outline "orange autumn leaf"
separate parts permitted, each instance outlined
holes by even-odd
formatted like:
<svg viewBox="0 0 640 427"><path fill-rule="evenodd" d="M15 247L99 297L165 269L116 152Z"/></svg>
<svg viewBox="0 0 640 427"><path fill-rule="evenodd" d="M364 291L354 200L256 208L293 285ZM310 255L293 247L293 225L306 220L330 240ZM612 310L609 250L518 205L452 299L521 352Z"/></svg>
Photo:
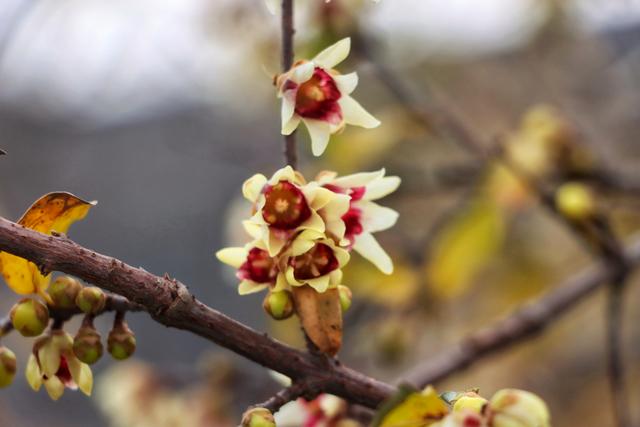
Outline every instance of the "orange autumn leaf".
<svg viewBox="0 0 640 427"><path fill-rule="evenodd" d="M379 413L372 423L373 427L426 427L436 423L449 413L449 407L445 401L441 398L432 386L428 386L421 392L413 391L405 387L401 387L397 395L392 397L381 409Z"/></svg>
<svg viewBox="0 0 640 427"><path fill-rule="evenodd" d="M330 289L323 293L319 293L308 285L298 287L293 287L292 289L296 311L301 322L303 328L308 337L318 348L322 352L334 356L340 349L342 342L342 311L340 303L339 294L337 289Z"/></svg>
<svg viewBox="0 0 640 427"><path fill-rule="evenodd" d="M51 232L66 233L72 223L85 217L91 207L95 206L97 202L87 202L69 193L63 192L55 192L43 196L29 208L17 223L25 227L46 234L53 234ZM48 287L51 275L43 276L36 265L23 258L4 252L0 252L0 269L6 282L11 289L19 294L43 293Z"/></svg>

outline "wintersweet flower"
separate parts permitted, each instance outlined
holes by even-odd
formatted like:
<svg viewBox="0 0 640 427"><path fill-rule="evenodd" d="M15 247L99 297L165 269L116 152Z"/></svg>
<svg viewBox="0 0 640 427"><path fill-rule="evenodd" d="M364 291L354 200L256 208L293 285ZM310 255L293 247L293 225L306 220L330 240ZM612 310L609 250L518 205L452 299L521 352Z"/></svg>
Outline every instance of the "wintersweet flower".
<svg viewBox="0 0 640 427"><path fill-rule="evenodd" d="M26 369L26 379L33 390L38 391L43 384L50 397L54 400L58 400L63 395L65 387L73 390L79 389L86 395L91 395L93 383L92 371L88 365L78 360L73 351L73 338L64 331L56 330L46 337L35 342L33 354L29 357Z"/></svg>
<svg viewBox="0 0 640 427"><path fill-rule="evenodd" d="M220 261L237 269L236 275L240 282L238 289L239 295L245 295L261 291L267 288L271 288L275 291L282 290L286 285L284 274L279 272L275 259L271 257L261 242L257 241L248 244L244 247L232 247L219 250L216 255Z"/></svg>
<svg viewBox="0 0 640 427"><path fill-rule="evenodd" d="M305 60L297 61L290 70L276 77L275 82L278 92L278 97L282 99L282 134L289 135L297 128L301 121L305 124L311 137L312 151L315 156L321 155L325 150L331 135L340 131L348 124L369 128L375 128L381 123L369 113L349 95L356 89L358 81L357 73L341 74L333 69L348 56L350 49L350 38L345 38L324 50L309 61Z"/></svg>
<svg viewBox="0 0 640 427"><path fill-rule="evenodd" d="M381 198L391 193L397 189L401 181L399 177L393 176L385 176L385 168L375 172L359 173L340 177L334 172L324 171L316 178L319 184L336 193L350 195L350 205L348 211L341 217L345 228L344 237L348 242L349 247L355 250L386 274L391 274L393 270L393 264L390 258L371 233L385 230L393 226L397 222L398 214L395 210L379 205L373 201Z"/></svg>
<svg viewBox="0 0 640 427"><path fill-rule="evenodd" d="M335 245L333 240L325 238L323 234L308 230L301 233L292 244L286 253L287 259L286 279L289 286L298 286L309 285L321 294L330 288L334 288L341 284L342 276L341 268L349 261L349 255L346 250Z"/></svg>
<svg viewBox="0 0 640 427"><path fill-rule="evenodd" d="M341 212L326 212L341 208L339 204L331 203L335 198L335 194L327 189L317 185L307 185L303 177L289 166L277 171L269 181L264 175L256 174L243 184L243 193L246 198L253 203L255 212L251 218L244 222L245 229L254 239L262 241L265 249L271 257L276 256L292 238L302 231L309 230L321 233L325 233L325 222L317 211L324 208L325 215L336 216Z"/></svg>

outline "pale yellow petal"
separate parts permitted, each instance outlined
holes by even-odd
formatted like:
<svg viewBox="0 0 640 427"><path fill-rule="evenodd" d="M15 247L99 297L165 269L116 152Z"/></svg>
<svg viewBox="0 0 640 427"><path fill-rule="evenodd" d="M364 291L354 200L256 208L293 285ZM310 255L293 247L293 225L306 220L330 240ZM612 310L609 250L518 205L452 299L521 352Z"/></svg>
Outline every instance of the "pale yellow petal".
<svg viewBox="0 0 640 427"><path fill-rule="evenodd" d="M261 174L255 174L250 178L245 181L242 188L243 196L248 200L254 204L262 192L262 190L267 182L267 178Z"/></svg>
<svg viewBox="0 0 640 427"><path fill-rule="evenodd" d="M55 346L53 339L50 338L44 345L42 345L38 351L38 358L42 374L48 377L55 376L55 375L59 368L61 363L60 351L57 346Z"/></svg>
<svg viewBox="0 0 640 427"><path fill-rule="evenodd" d="M238 287L238 293L241 295L246 295L256 293L261 291L269 287L265 284L261 284L248 280L243 280Z"/></svg>
<svg viewBox="0 0 640 427"><path fill-rule="evenodd" d="M297 84L301 84L309 80L313 76L315 65L313 62L304 62L293 69L290 74L289 79Z"/></svg>
<svg viewBox="0 0 640 427"><path fill-rule="evenodd" d="M325 292L329 287L330 283L330 275L326 274L317 278L310 279L305 281L306 284L313 288L318 292L321 293Z"/></svg>
<svg viewBox="0 0 640 427"><path fill-rule="evenodd" d="M282 249L286 243L286 240L275 233L270 231L268 233L268 239L265 241L269 255L273 257L277 255Z"/></svg>
<svg viewBox="0 0 640 427"><path fill-rule="evenodd" d="M316 231L321 233L325 233L325 225L324 221L320 215L314 211L311 211L311 216L304 223L299 226L299 229L307 229Z"/></svg>
<svg viewBox="0 0 640 427"><path fill-rule="evenodd" d="M364 232L356 236L353 248L355 250L359 253L366 259L373 263L379 270L386 274L391 274L393 271L393 263L388 255L373 236L369 233Z"/></svg>
<svg viewBox="0 0 640 427"><path fill-rule="evenodd" d="M400 178L396 176L389 176L373 181L366 187L366 191L363 198L365 200L375 200L383 197L395 191L399 186L401 182Z"/></svg>
<svg viewBox="0 0 640 427"><path fill-rule="evenodd" d="M323 154L328 144L331 133L331 127L329 123L324 121L309 119L302 119L308 130L311 139L312 147L312 152L314 156L319 156Z"/></svg>
<svg viewBox="0 0 640 427"><path fill-rule="evenodd" d="M289 266L286 271L285 273L286 279L289 285L294 286L302 286L305 284L301 282L300 282L295 278L294 271L293 267Z"/></svg>
<svg viewBox="0 0 640 427"><path fill-rule="evenodd" d="M275 288L274 286L273 290L274 292L281 291L289 288L285 274L281 272L279 272L277 276Z"/></svg>
<svg viewBox="0 0 640 427"><path fill-rule="evenodd" d="M362 172L354 174L344 176L336 178L331 181L331 184L335 185L339 187L344 188L365 187L379 179L384 177L385 171L384 168L377 171L369 172Z"/></svg>
<svg viewBox="0 0 640 427"><path fill-rule="evenodd" d="M329 203L335 198L335 193L323 187L321 187L314 183L307 185L305 189L303 189L305 196L312 210L318 210L324 207Z"/></svg>
<svg viewBox="0 0 640 427"><path fill-rule="evenodd" d="M342 95L350 95L355 89L358 83L358 76L356 72L352 72L352 73L340 75L332 76L338 88Z"/></svg>
<svg viewBox="0 0 640 427"><path fill-rule="evenodd" d="M344 266L349 262L350 256L347 250L344 249L336 246L335 245L331 245L335 255L340 267Z"/></svg>
<svg viewBox="0 0 640 427"><path fill-rule="evenodd" d="M42 385L42 374L35 355L30 354L26 367L25 372L25 376L29 385L34 391L38 391Z"/></svg>
<svg viewBox="0 0 640 427"><path fill-rule="evenodd" d="M235 268L239 268L246 260L248 254L246 249L242 247L228 247L220 250L216 252L216 257L222 262L231 266Z"/></svg>
<svg viewBox="0 0 640 427"><path fill-rule="evenodd" d="M362 210L361 223L365 231L371 233L385 230L391 228L397 221L399 215L395 210L381 206L373 202L365 201L359 201L356 206Z"/></svg>
<svg viewBox="0 0 640 427"><path fill-rule="evenodd" d="M51 399L55 401L59 399L64 393L65 386L58 377L54 375L55 376L51 377L44 381L45 388Z"/></svg>
<svg viewBox="0 0 640 427"><path fill-rule="evenodd" d="M299 116L295 115L291 117L291 118L287 123L282 125L281 133L284 135L289 135L295 131L299 125L299 124L301 120Z"/></svg>
<svg viewBox="0 0 640 427"><path fill-rule="evenodd" d="M343 61L349 55L351 42L350 38L345 38L328 47L322 51L313 58L314 63L326 69L331 69Z"/></svg>
<svg viewBox="0 0 640 427"><path fill-rule="evenodd" d="M293 168L289 165L276 171L272 177L269 181L270 185L274 185L281 181L287 181L295 183L297 179L296 174Z"/></svg>
<svg viewBox="0 0 640 427"><path fill-rule="evenodd" d="M307 252L316 245L313 240L309 240L302 235L305 233L301 233L301 235L295 239L295 240L291 245L290 252L291 250L291 256L298 256Z"/></svg>
<svg viewBox="0 0 640 427"><path fill-rule="evenodd" d="M358 126L369 129L377 127L380 125L380 121L374 117L362 107L359 103L349 96L343 96L338 101L342 111L344 121L348 124Z"/></svg>

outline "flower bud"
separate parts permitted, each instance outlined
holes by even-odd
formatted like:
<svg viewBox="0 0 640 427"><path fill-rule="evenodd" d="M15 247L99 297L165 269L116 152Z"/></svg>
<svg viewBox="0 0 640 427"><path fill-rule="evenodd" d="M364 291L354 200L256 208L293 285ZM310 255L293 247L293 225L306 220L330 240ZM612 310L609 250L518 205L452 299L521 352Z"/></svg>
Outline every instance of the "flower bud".
<svg viewBox="0 0 640 427"><path fill-rule="evenodd" d="M103 346L99 332L91 325L83 325L78 331L74 339L73 346L73 351L75 355L80 361L90 365L98 361L103 356Z"/></svg>
<svg viewBox="0 0 640 427"><path fill-rule="evenodd" d="M99 287L84 287L78 294L75 301L78 308L86 314L99 314L104 309L106 302L106 295Z"/></svg>
<svg viewBox="0 0 640 427"><path fill-rule="evenodd" d="M107 344L108 351L115 360L124 360L130 357L136 351L136 339L134 333L129 328L126 322L122 321L117 323L109 334Z"/></svg>
<svg viewBox="0 0 640 427"><path fill-rule="evenodd" d="M488 401L474 392L467 392L459 396L455 401L453 408L454 411L461 411L468 410L472 411L476 413L481 413L483 408Z"/></svg>
<svg viewBox="0 0 640 427"><path fill-rule="evenodd" d="M77 306L75 302L78 294L81 291L82 287L78 280L69 276L61 276L56 278L52 285L48 288L48 293L51 297L53 304L56 308L67 309L71 309Z"/></svg>
<svg viewBox="0 0 640 427"><path fill-rule="evenodd" d="M49 321L49 312L47 307L39 301L28 298L24 298L14 305L10 313L11 320L14 327L20 334L26 337L34 337L40 335L48 325Z"/></svg>
<svg viewBox="0 0 640 427"><path fill-rule="evenodd" d="M269 410L265 408L258 407L247 410L243 415L241 423L242 427L276 427L275 421L273 416Z"/></svg>
<svg viewBox="0 0 640 427"><path fill-rule="evenodd" d="M558 210L565 216L573 220L582 220L592 218L597 212L597 205L592 191L586 186L580 183L569 182L562 185L557 189L555 196L555 202Z"/></svg>
<svg viewBox="0 0 640 427"><path fill-rule="evenodd" d="M339 285L338 287L340 303L341 305L342 311L345 312L350 308L352 300L352 294L351 290L347 287L342 285Z"/></svg>
<svg viewBox="0 0 640 427"><path fill-rule="evenodd" d="M5 347L0 347L0 389L9 386L12 382L16 372L16 359L15 355L12 351Z"/></svg>
<svg viewBox="0 0 640 427"><path fill-rule="evenodd" d="M550 427L550 416L546 404L536 395L526 391L514 389L504 389L497 392L492 398L490 402L490 409L493 415L492 427Z"/></svg>
<svg viewBox="0 0 640 427"><path fill-rule="evenodd" d="M293 302L291 294L289 291L284 290L282 291L269 292L263 302L263 308L271 317L277 320L282 320L288 318L293 314L294 310Z"/></svg>

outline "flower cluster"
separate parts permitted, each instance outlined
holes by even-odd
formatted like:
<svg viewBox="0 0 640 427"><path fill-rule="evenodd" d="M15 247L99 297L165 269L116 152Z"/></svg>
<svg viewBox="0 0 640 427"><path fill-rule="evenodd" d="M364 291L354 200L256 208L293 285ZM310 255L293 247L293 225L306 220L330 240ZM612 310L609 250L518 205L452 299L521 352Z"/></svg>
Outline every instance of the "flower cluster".
<svg viewBox="0 0 640 427"><path fill-rule="evenodd" d="M371 233L387 229L395 224L398 214L391 209L380 206L373 201L394 191L400 183L399 177L387 177L384 170L339 177L334 172L322 172L315 181L307 182L300 173L289 166L279 170L269 179L259 173L246 181L243 186L243 195L252 203L253 215L243 222L245 230L253 240L243 247L226 248L216 252L219 260L236 268L240 294L247 294L267 289L274 293L306 285L321 293L341 285L342 268L349 260L349 252L353 249L372 262L385 273L390 274L394 268L390 259Z"/></svg>
<svg viewBox="0 0 640 427"><path fill-rule="evenodd" d="M325 150L331 135L341 131L347 124L370 128L378 127L381 123L369 113L356 101L350 96L358 84L358 73L341 74L333 68L348 57L351 43L348 37L325 49L310 60L301 60L296 62L291 69L277 76L274 81L278 91L278 97L282 99L282 134L287 135L291 134L301 122L305 124L311 138L313 155L320 156Z"/></svg>

